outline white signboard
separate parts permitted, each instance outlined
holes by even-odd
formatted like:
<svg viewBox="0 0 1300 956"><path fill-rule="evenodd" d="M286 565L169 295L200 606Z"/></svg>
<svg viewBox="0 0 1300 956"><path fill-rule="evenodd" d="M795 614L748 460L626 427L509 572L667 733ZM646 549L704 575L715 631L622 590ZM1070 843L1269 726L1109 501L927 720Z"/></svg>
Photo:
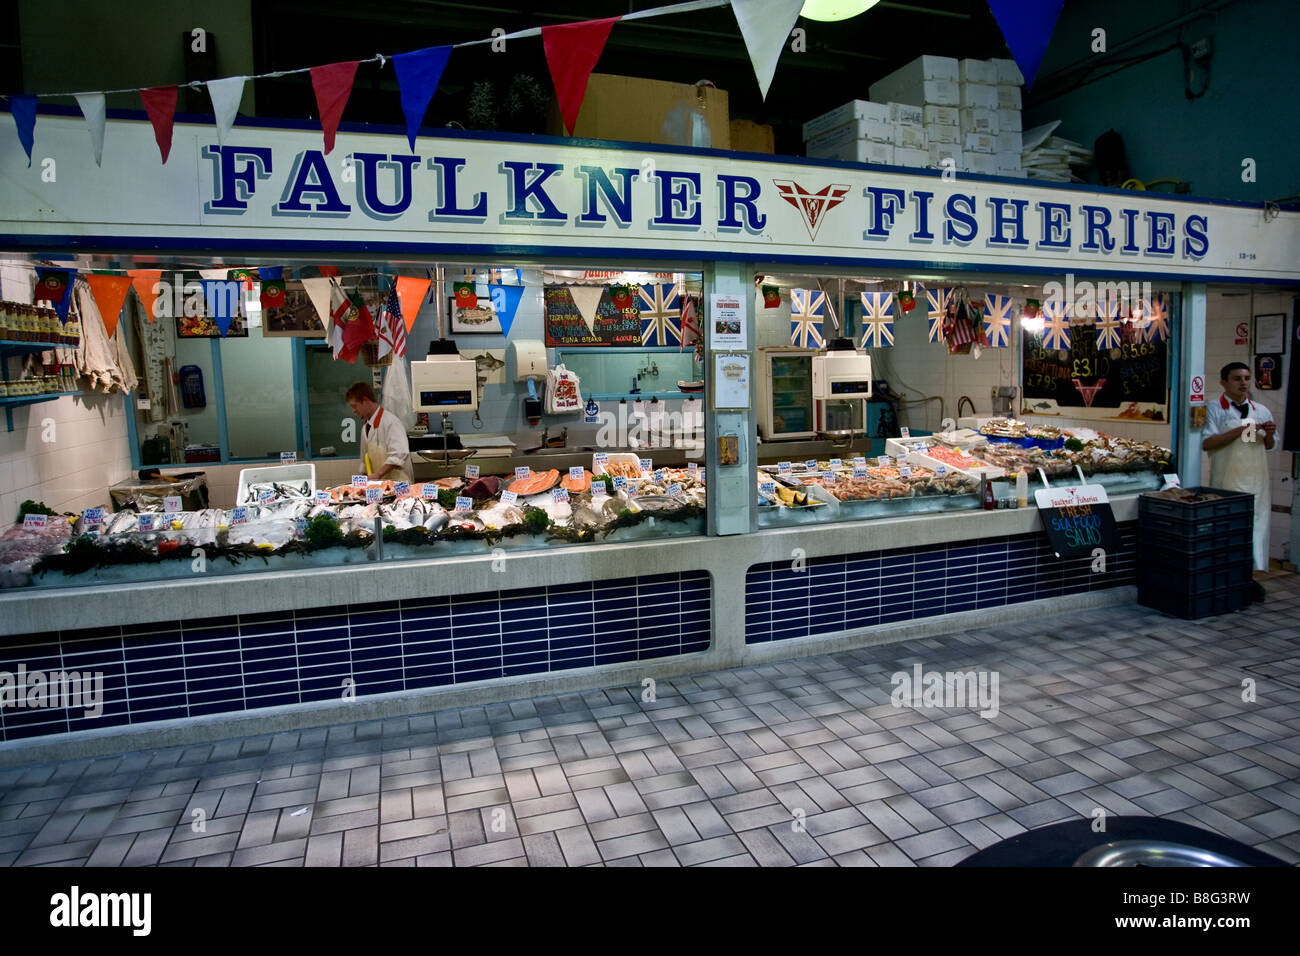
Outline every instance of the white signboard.
<svg viewBox="0 0 1300 956"><path fill-rule="evenodd" d="M731 295L714 294L710 296L710 305L706 321L709 329L710 345L711 350L743 350L747 348L742 297Z"/></svg>
<svg viewBox="0 0 1300 956"><path fill-rule="evenodd" d="M742 353L715 353L714 358L714 409L747 409L750 404L750 355Z"/></svg>

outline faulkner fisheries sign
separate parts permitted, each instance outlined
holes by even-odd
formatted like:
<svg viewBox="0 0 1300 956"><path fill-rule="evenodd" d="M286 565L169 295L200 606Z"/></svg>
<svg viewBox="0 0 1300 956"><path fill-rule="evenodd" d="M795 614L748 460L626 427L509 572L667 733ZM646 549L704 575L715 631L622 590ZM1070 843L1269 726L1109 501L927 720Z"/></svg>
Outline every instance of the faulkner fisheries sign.
<svg viewBox="0 0 1300 956"><path fill-rule="evenodd" d="M622 145L598 146L454 136L422 137L411 154L400 135L340 133L334 153L324 155L317 131L238 128L221 144L208 126L176 125L170 163L162 166L147 122L110 122L102 169L94 166L81 120L41 117L31 169L12 131L0 137L0 239L16 251L35 246L117 249L145 246L226 249L267 244L288 253L321 250L534 253L550 257L636 255L674 259L737 258L978 269L1083 270L1289 281L1300 275L1300 214L1287 212L1268 219L1258 207L1181 201L1139 193L1095 192L863 166L802 164L696 151L662 152Z"/></svg>

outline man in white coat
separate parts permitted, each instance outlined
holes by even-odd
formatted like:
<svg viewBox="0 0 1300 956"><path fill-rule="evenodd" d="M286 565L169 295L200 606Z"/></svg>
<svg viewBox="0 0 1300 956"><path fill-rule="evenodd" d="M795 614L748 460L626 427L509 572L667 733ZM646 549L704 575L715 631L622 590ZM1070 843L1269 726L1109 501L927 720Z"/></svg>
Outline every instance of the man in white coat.
<svg viewBox="0 0 1300 956"><path fill-rule="evenodd" d="M1267 571L1269 558L1269 528L1271 513L1270 480L1267 453L1274 448L1276 427L1270 409L1249 399L1251 375L1248 365L1234 361L1223 367L1220 374L1223 393L1218 400L1208 405L1203 447L1211 456L1210 487L1254 494L1253 566L1256 571ZM1253 581L1254 595L1257 601L1264 601L1264 589L1258 581Z"/></svg>
<svg viewBox="0 0 1300 956"><path fill-rule="evenodd" d="M364 382L357 382L345 393L348 404L363 422L361 445L362 449L361 464L370 479L412 482L412 464L406 431L399 418L385 410L378 402L371 386Z"/></svg>

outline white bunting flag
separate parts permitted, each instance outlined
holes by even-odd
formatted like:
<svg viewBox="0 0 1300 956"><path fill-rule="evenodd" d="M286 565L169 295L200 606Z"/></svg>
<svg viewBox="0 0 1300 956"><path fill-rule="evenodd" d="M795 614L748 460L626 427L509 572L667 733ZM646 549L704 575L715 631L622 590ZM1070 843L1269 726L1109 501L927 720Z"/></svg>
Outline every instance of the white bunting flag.
<svg viewBox="0 0 1300 956"><path fill-rule="evenodd" d="M569 286L570 293L578 310L590 332L594 334L594 321L599 303L606 290L603 286L576 286Z"/></svg>
<svg viewBox="0 0 1300 956"><path fill-rule="evenodd" d="M236 116L242 95L246 77L239 76L208 81L206 85L212 102L216 119L218 139L219 143L224 143L224 137L229 134Z"/></svg>
<svg viewBox="0 0 1300 956"><path fill-rule="evenodd" d="M781 52L798 19L805 0L732 0L732 6L764 99L768 92Z"/></svg>
<svg viewBox="0 0 1300 956"><path fill-rule="evenodd" d="M106 120L106 106L104 94L99 93L76 94L76 99L85 119L92 142L92 147L97 167L101 166Z"/></svg>
<svg viewBox="0 0 1300 956"><path fill-rule="evenodd" d="M331 311L331 279L327 277L302 278L302 284L320 319L323 327L326 331L326 339L329 340L332 326Z"/></svg>

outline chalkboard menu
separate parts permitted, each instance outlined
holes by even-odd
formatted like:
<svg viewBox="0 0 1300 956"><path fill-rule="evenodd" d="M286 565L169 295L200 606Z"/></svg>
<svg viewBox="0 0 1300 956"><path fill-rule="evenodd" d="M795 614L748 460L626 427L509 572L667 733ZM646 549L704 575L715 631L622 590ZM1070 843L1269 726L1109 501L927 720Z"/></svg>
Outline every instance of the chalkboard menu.
<svg viewBox="0 0 1300 956"><path fill-rule="evenodd" d="M1022 326L1023 344L1023 414L1065 415L1070 417L1164 422L1167 417L1168 389L1168 341L1138 342L1136 334L1125 334L1121 343L1113 348L1098 349L1096 325L1073 325L1069 327L1070 346L1069 350L1049 349L1044 346L1044 333Z"/></svg>
<svg viewBox="0 0 1300 956"><path fill-rule="evenodd" d="M1116 521L1104 487L1099 485L1080 485L1066 488L1036 489L1035 500L1050 544L1057 557L1072 558L1094 556L1095 549L1100 549L1108 555L1114 554L1117 546Z"/></svg>
<svg viewBox="0 0 1300 956"><path fill-rule="evenodd" d="M597 307L592 329L588 328L567 285L546 285L544 289L545 315L545 343L549 347L600 346L640 347L642 342L639 312L635 307L623 310L616 308L607 288L603 291Z"/></svg>

